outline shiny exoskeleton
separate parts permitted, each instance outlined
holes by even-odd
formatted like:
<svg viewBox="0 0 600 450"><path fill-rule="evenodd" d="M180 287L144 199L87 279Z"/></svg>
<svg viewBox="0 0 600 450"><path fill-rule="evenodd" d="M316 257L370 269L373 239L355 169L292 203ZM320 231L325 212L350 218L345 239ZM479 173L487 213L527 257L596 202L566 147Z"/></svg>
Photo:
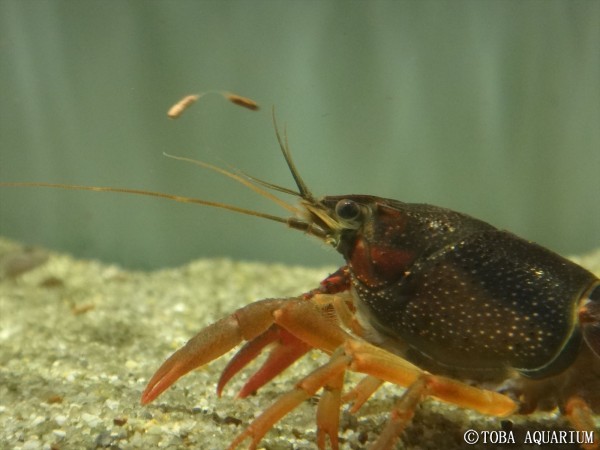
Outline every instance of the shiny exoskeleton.
<svg viewBox="0 0 600 450"><path fill-rule="evenodd" d="M348 263L358 308L377 332L394 347L409 345L403 356L428 370L453 374L459 372L481 379L506 377L510 368L527 377L543 378L560 373L576 359L582 344L582 329L575 312L597 280L592 273L546 249L467 215L431 205L412 204L369 196L353 196L327 197L320 202L350 226L340 233L336 247ZM596 339L600 325L596 324L585 330L593 350L600 352Z"/></svg>

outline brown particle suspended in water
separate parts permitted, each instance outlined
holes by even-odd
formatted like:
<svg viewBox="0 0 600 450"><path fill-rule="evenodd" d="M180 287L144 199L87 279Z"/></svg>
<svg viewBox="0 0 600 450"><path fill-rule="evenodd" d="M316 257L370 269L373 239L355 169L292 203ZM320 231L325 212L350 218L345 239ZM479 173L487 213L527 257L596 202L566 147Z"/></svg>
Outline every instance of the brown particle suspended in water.
<svg viewBox="0 0 600 450"><path fill-rule="evenodd" d="M178 119L188 108L202 97L208 94L218 94L232 103L250 110L255 111L259 110L259 105L253 100L234 93L222 91L209 91L201 93L185 96L170 108L167 113L168 117L172 119Z"/></svg>
<svg viewBox="0 0 600 450"><path fill-rule="evenodd" d="M168 117L172 119L176 119L180 117L186 109L187 109L201 97L201 95L195 94L193 95L189 95L184 97L170 108L167 113Z"/></svg>
<svg viewBox="0 0 600 450"><path fill-rule="evenodd" d="M259 110L259 106L256 102L249 98L240 96L236 94L230 93L224 93L225 98L236 105L241 106L250 110L255 111Z"/></svg>

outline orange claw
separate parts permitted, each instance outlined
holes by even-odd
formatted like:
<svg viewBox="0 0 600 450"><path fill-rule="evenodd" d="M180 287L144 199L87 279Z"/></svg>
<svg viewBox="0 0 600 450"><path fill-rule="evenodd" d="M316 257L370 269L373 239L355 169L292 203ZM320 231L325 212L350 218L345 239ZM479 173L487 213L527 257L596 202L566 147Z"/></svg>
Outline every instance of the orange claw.
<svg viewBox="0 0 600 450"><path fill-rule="evenodd" d="M244 398L254 393L306 353L311 347L298 339L287 331L273 324L269 329L246 344L230 361L222 373L217 386L217 393L220 397L223 389L231 378L250 362L257 357L268 344L277 343L271 351L268 357L259 370L254 373L241 389L237 396L239 398Z"/></svg>
<svg viewBox="0 0 600 450"><path fill-rule="evenodd" d="M312 347L306 344L292 335L284 329L280 329L280 341L271 351L268 357L259 370L250 377L238 394L238 398L244 398L254 393L261 387L283 371L297 360L308 352Z"/></svg>
<svg viewBox="0 0 600 450"><path fill-rule="evenodd" d="M267 330L250 341L245 344L228 363L221 375L217 385L217 394L220 398L223 390L226 385L235 375L260 354L265 347L275 342L278 338L279 327L276 325L271 325Z"/></svg>
<svg viewBox="0 0 600 450"><path fill-rule="evenodd" d="M264 332L273 322L273 312L279 308L287 300L275 299L267 299L251 304L239 309L231 315L220 320L202 330L181 348L168 358L152 377L142 395L141 402L144 405L152 401L183 375L219 357L241 342L242 339L249 340Z"/></svg>

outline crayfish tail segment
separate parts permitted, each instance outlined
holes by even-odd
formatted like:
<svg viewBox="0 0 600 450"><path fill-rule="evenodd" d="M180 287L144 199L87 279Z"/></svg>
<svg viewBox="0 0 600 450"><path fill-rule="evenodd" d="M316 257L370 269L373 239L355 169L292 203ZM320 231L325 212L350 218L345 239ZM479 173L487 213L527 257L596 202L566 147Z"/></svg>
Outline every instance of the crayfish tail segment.
<svg viewBox="0 0 600 450"><path fill-rule="evenodd" d="M190 371L216 359L237 345L243 340L249 340L264 332L273 323L273 312L280 307L285 300L277 299L269 299L253 303L243 308L205 328L165 361L151 379L142 395L141 401L143 405L150 403L182 376Z"/></svg>

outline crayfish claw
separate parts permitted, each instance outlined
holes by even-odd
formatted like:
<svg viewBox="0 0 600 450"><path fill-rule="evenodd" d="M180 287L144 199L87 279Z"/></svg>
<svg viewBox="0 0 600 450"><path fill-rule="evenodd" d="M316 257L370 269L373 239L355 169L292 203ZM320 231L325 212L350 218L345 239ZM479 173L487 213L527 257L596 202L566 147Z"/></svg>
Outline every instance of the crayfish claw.
<svg viewBox="0 0 600 450"><path fill-rule="evenodd" d="M243 340L250 340L262 333L273 323L273 312L280 307L285 300L279 299L267 299L251 304L239 309L231 315L220 320L205 328L167 359L152 377L142 395L141 401L143 405L150 403L182 376L190 371L214 360L233 348Z"/></svg>
<svg viewBox="0 0 600 450"><path fill-rule="evenodd" d="M309 351L311 347L295 337L287 331L273 324L269 329L242 347L230 361L222 373L217 386L217 393L220 397L223 389L228 381L238 372L250 362L258 356L267 345L274 343L277 344L271 350L267 359L260 368L248 380L237 395L238 398L244 398L252 394L279 374Z"/></svg>
<svg viewBox="0 0 600 450"><path fill-rule="evenodd" d="M243 346L228 363L224 370L222 372L217 385L217 395L221 397L223 389L234 376L261 353L264 348L276 341L278 328L277 325L271 325L267 330L250 341Z"/></svg>

